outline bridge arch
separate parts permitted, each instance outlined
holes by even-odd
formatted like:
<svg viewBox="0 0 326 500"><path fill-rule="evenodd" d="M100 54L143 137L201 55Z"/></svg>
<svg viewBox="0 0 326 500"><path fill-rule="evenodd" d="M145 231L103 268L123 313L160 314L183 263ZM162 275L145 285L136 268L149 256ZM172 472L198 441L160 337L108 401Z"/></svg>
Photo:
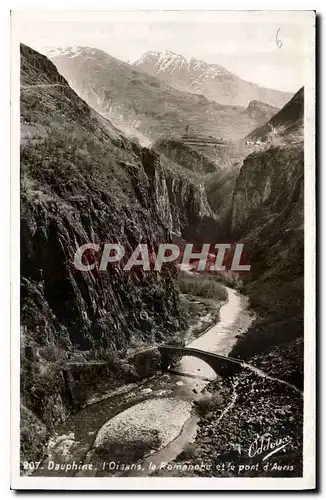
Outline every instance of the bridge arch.
<svg viewBox="0 0 326 500"><path fill-rule="evenodd" d="M194 348L183 346L179 346L163 345L158 347L163 359L167 359L172 360L174 356L191 356L196 357L207 363L213 370L216 374L225 376L234 374L242 370L242 362L236 359L220 355Z"/></svg>

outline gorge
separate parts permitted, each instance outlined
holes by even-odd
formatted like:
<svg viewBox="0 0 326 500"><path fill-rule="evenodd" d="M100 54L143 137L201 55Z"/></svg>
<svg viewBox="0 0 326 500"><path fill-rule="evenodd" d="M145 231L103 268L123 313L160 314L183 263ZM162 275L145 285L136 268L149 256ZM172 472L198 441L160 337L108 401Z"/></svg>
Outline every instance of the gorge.
<svg viewBox="0 0 326 500"><path fill-rule="evenodd" d="M292 445L285 449L281 462L291 462L290 475L301 474L301 419L303 367L303 88L279 112L270 106L260 106L258 115L241 107L219 104L201 96L181 91L101 52L83 49L77 57L56 54L52 61L27 46L21 45L21 463L74 460L87 462L124 460L143 464L165 462L210 459L216 475L217 457L239 461L237 446L240 440L249 447L253 434L287 432ZM142 243L154 248L177 240L197 245L229 242L243 244L253 266L247 276L229 272L216 276L183 274L175 263L167 267L164 273L136 269L126 273L119 264L104 272L76 270L73 263L77 248L90 242L97 245L115 242L130 251ZM256 368L230 377L211 375L208 365L197 359L184 357L170 371L162 373L162 358L157 345L182 344L234 357ZM226 138L223 148L198 150L182 139L188 123L192 134ZM208 304L208 323L194 335L193 323L203 319L204 301ZM175 408L176 424L169 429L171 408ZM157 426L148 426L149 415L157 416ZM118 436L122 425L125 430L123 439ZM271 405L267 411L264 399Z"/></svg>

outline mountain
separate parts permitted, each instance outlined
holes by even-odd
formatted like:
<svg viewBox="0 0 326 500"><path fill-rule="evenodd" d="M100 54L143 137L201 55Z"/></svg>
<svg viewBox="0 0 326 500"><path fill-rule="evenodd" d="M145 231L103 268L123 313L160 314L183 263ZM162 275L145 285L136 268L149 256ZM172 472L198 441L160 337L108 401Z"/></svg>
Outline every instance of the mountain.
<svg viewBox="0 0 326 500"><path fill-rule="evenodd" d="M303 311L304 255L304 166L303 131L304 90L300 89L294 97L265 126L251 134L256 140L265 138L271 124L275 130L274 136L261 147L260 142L254 151L245 158L236 181L233 195L231 219L231 229L233 236L244 243L251 257L252 265L252 277L245 287L252 305L260 316L255 326L246 334L246 341L242 338L233 350L233 355L248 358L259 353L268 352L272 358L277 350L277 361L274 366L270 366L270 373L282 373L282 377L291 372L291 381L301 388L303 381ZM292 363L288 364L289 351L291 355Z"/></svg>
<svg viewBox="0 0 326 500"><path fill-rule="evenodd" d="M71 87L91 106L107 118L125 134L138 139L142 145L149 145L155 140L168 137L177 139L182 137L186 131L193 136L201 135L228 140L235 140L243 138L259 125L263 124L274 114L274 110L267 110L263 117L256 117L242 107L222 105L208 99L203 95L180 91L152 76L140 71L136 67L118 60L101 50L87 47L71 47L64 49L49 50L47 53L60 72L68 81Z"/></svg>
<svg viewBox="0 0 326 500"><path fill-rule="evenodd" d="M279 110L280 109L274 106L271 106L263 102L255 100L252 100L248 105L246 110L249 116L254 119L262 122L266 120L266 116L271 115L269 116L274 116Z"/></svg>
<svg viewBox="0 0 326 500"><path fill-rule="evenodd" d="M158 154L127 139L107 120L88 105L70 87L50 60L25 45L21 45L21 324L21 439L22 459L39 459L50 430L83 404L89 395L102 383L114 388L115 380L136 381L149 369L154 371L160 366L155 349L150 363L132 358L137 348L172 338L183 330L185 324L179 301L179 294L174 267L167 269L166 273L148 273L140 269L126 273L120 266L107 268L107 272L80 272L73 265L76 249L87 242L97 243L102 247L105 242L119 242L132 251L141 241L155 248L159 243L171 241L171 234L176 233L187 238L202 238L206 227L213 227L216 222L207 202L202 182L190 172L185 176L182 169Z"/></svg>
<svg viewBox="0 0 326 500"><path fill-rule="evenodd" d="M277 113L264 125L251 132L247 137L247 142L254 141L278 143L296 142L303 141L303 127L304 105L304 88L302 87L284 107Z"/></svg>
<svg viewBox="0 0 326 500"><path fill-rule="evenodd" d="M292 93L262 87L256 84L243 80L220 65L216 64L210 64L204 61L193 58L188 59L183 56L170 51L160 52L149 51L133 63L136 68L167 83L180 90L194 93L195 94L202 94L209 99L225 105L231 105L247 107L250 101L257 100L279 108L285 105L288 100L292 97Z"/></svg>
<svg viewBox="0 0 326 500"><path fill-rule="evenodd" d="M249 164L248 173L252 167L255 174L258 167L252 163L252 157L258 156L257 165L264 162L265 156L262 152L273 148L281 147L286 150L290 147L300 146L303 140L303 89L300 89L290 101L279 111L275 108L268 107L268 111L274 109L275 114L267 123L251 132L247 137L245 141L241 141L232 147L228 146L220 151L217 163L220 167L218 171L206 176L205 185L208 201L212 209L218 216L220 223L220 230L225 234L229 234L231 225L242 235L239 225L240 218L246 219L250 213L255 213L256 207L250 204L250 200L257 197L256 193L244 194L244 197L248 196L248 206L236 208L234 199L233 210L238 211L237 215L231 216L233 195L242 164ZM246 110L257 116L264 109L266 105L257 101L252 101ZM246 229L251 227L252 222L250 218ZM257 215L261 215L259 207Z"/></svg>

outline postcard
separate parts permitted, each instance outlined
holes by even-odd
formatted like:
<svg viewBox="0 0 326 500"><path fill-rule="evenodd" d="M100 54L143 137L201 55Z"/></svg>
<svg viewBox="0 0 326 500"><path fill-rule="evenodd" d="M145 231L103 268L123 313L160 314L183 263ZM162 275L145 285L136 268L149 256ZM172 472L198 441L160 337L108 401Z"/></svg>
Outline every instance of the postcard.
<svg viewBox="0 0 326 500"><path fill-rule="evenodd" d="M122 490L302 490L315 488L315 131L315 11L77 11L12 11L12 130L12 305L11 318L12 368L12 444L11 485L13 489Z"/></svg>

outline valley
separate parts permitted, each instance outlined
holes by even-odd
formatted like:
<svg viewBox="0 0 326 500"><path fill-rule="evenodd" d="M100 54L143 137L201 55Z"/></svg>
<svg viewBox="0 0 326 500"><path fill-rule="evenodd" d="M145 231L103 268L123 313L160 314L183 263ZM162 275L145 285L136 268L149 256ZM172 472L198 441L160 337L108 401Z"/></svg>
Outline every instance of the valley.
<svg viewBox="0 0 326 500"><path fill-rule="evenodd" d="M267 91L241 80L235 94L242 97L228 102L217 87L196 84L191 91L176 81L143 67L147 58L131 66L96 48L76 47L48 53L49 58L21 44L21 463L38 460L44 468L33 471L36 475L101 476L116 475L233 476L221 463L233 463L240 477L297 477L302 475L303 305L304 202L303 117L304 88L293 95L269 92L270 99L262 100ZM137 266L126 272L119 261L101 273L96 267L84 273L73 266L76 249L90 242L101 248L107 243L119 243L129 252L142 243L155 250L161 243L243 243L251 266L248 273L195 273L191 267L184 274L174 261L162 273ZM238 374L214 373L207 363L192 356L182 356L167 364L158 347L164 344L186 346L239 359L243 366ZM249 452L256 437L273 441L285 438L288 445L265 470L262 455ZM95 466L86 470L48 467L51 461L63 466L74 461ZM131 470L102 467L111 462L141 465ZM189 465L205 462L210 468L191 469ZM160 469L161 462L172 465Z"/></svg>

